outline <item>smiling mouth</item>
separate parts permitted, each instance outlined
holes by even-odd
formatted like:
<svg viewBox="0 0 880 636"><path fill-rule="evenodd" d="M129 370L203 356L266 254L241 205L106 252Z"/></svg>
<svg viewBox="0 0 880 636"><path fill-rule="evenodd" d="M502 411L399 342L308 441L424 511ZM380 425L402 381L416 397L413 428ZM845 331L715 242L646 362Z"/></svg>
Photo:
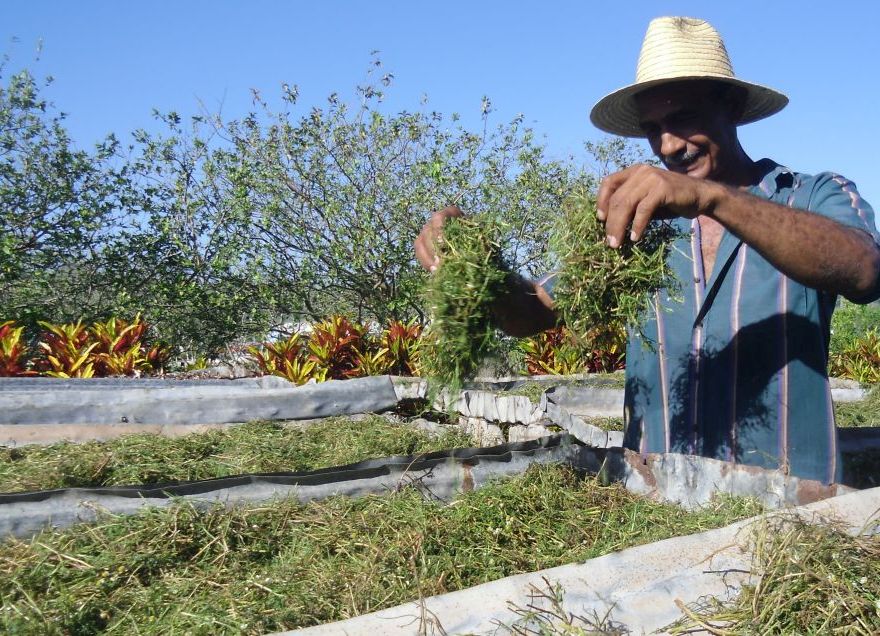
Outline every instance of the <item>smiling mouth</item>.
<svg viewBox="0 0 880 636"><path fill-rule="evenodd" d="M700 157L702 156L702 152L697 151L696 151L675 156L669 156L665 157L663 162L669 170L683 171L687 171L690 166Z"/></svg>

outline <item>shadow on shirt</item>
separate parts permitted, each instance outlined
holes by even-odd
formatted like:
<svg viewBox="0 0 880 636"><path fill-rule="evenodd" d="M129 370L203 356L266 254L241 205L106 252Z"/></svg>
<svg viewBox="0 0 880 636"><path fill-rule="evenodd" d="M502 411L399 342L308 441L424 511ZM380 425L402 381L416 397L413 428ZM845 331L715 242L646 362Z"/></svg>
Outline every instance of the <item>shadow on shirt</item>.
<svg viewBox="0 0 880 636"><path fill-rule="evenodd" d="M780 468L779 447L780 412L789 407L789 436L797 413L798 437L821 435L825 440L827 406L824 395L814 395L809 392L825 386L818 382L809 386L796 386L797 377L803 378L806 369L822 378L826 376L828 334L818 325L800 315L786 312L745 326L739 330L735 338L720 346L707 341L698 356L688 352L681 361L669 363L668 368L681 370L672 380L668 399L670 451L699 455L771 468ZM647 396L660 395L641 378L628 377L626 382L627 406L645 403ZM640 449L641 426L635 416L627 428L624 445L634 450ZM787 403L781 388L785 367L788 371ZM662 452L653 439L649 444L648 452ZM662 438L666 434L657 432L652 434ZM804 416L817 424L810 426Z"/></svg>

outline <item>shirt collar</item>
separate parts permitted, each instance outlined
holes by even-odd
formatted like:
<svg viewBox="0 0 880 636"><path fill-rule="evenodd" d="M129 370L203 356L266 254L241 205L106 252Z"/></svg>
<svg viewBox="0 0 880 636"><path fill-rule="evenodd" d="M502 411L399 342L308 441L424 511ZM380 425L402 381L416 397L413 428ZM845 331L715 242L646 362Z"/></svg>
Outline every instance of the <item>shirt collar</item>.
<svg viewBox="0 0 880 636"><path fill-rule="evenodd" d="M763 174L763 176L757 185L751 186L748 190L753 194L767 198L771 198L782 189L792 187L794 174L791 170L769 159L765 158L756 162L759 168L759 174Z"/></svg>

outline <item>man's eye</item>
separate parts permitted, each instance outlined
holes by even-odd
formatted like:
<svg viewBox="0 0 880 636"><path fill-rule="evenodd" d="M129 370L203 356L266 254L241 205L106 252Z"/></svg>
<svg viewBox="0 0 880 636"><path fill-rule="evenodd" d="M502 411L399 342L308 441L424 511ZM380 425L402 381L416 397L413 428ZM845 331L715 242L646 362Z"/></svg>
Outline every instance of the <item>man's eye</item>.
<svg viewBox="0 0 880 636"><path fill-rule="evenodd" d="M655 136L659 134L660 130L659 126L655 124L646 123L642 123L640 126L645 135L649 137Z"/></svg>
<svg viewBox="0 0 880 636"><path fill-rule="evenodd" d="M697 113L688 111L683 111L685 112L677 113L672 119L671 123L678 124L684 124L692 122L697 119Z"/></svg>

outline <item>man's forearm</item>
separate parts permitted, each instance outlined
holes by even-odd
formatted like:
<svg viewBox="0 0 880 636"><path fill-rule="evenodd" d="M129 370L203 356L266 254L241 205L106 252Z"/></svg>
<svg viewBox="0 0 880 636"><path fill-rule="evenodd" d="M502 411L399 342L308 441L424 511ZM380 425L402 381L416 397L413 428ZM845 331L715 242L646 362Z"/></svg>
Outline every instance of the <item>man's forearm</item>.
<svg viewBox="0 0 880 636"><path fill-rule="evenodd" d="M824 291L841 294L856 301L874 291L880 272L880 250L867 232L843 225L821 215L776 204L726 186L720 186L716 202L709 215L756 250L783 273L802 284Z"/></svg>
<svg viewBox="0 0 880 636"><path fill-rule="evenodd" d="M494 308L495 319L497 326L508 335L518 337L527 337L553 327L557 324L558 317L553 307L553 301L544 289L533 281L524 278L516 274L511 274L507 284L507 291L497 302Z"/></svg>

